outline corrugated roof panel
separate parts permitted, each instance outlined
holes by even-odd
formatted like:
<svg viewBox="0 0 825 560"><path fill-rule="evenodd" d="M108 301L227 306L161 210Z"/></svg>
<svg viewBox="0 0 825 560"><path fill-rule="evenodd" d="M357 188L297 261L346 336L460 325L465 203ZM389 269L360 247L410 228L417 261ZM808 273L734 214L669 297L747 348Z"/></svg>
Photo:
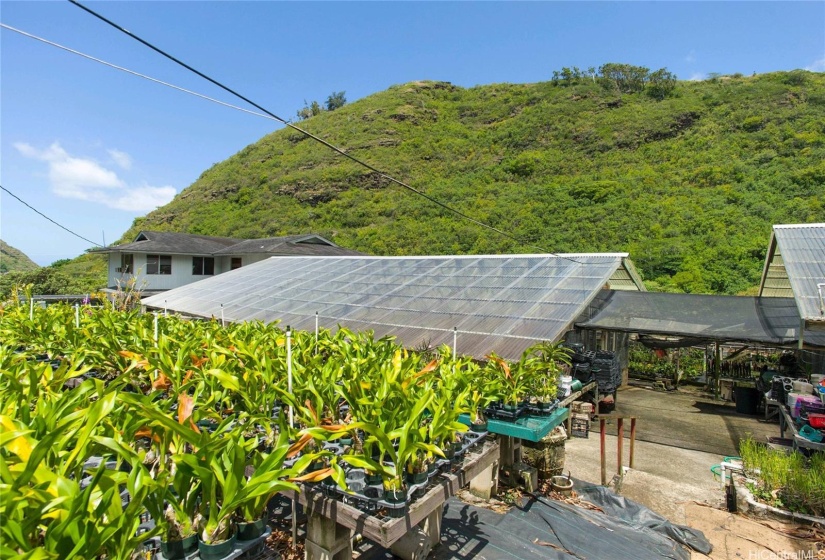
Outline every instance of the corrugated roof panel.
<svg viewBox="0 0 825 560"><path fill-rule="evenodd" d="M556 340L621 265L625 254L584 255L538 255L395 257L275 257L145 299L144 304L151 307L168 306L170 310L197 316L220 316L220 304L224 304L224 317L231 321L251 320L280 321L296 328L313 329L317 311L321 327L334 328L340 324L356 330L372 329L378 336L393 334L403 344L413 347L428 342L434 345L452 343L453 327L459 327L459 352L481 358L492 351L509 358L518 358L522 351L537 340Z"/></svg>
<svg viewBox="0 0 825 560"><path fill-rule="evenodd" d="M800 225L782 225L774 226L773 231L781 258L774 257L773 263L783 264L801 317L808 322L825 322L825 306L818 285L825 291L825 224L802 224ZM768 278L771 278L771 271L769 266Z"/></svg>

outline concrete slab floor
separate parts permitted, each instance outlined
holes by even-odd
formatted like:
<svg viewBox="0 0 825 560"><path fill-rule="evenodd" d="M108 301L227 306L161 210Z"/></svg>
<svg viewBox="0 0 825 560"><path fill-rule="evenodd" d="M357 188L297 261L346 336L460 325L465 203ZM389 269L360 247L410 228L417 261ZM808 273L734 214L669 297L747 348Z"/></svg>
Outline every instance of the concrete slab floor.
<svg viewBox="0 0 825 560"><path fill-rule="evenodd" d="M637 440L635 446L634 469L626 471L617 490L623 495L646 506L678 524L690 526L702 530L714 546L711 558L719 559L780 557L777 554L810 551L810 544L793 540L757 522L724 511L724 489L711 473L710 467L721 462L724 456L737 454L738 442L748 436L764 442L766 436L779 436L778 424L766 424L756 417L737 414L732 403L716 402L695 390L666 393L633 387L619 391L616 410L609 416L637 416ZM594 420L589 438L570 438L565 445L565 474L568 470L573 477L597 484L601 481L599 422ZM616 422L612 419L608 425L606 440L607 480L611 481L618 472ZM625 438L623 442L623 467L629 464L629 422L625 422ZM694 558L708 558L695 553ZM794 557L818 558L814 555Z"/></svg>
<svg viewBox="0 0 825 560"><path fill-rule="evenodd" d="M618 392L615 409L609 416L637 416L637 439L666 445L716 454L722 456L737 455L739 442L749 436L764 442L766 437L779 435L779 423L765 423L761 417L736 413L734 403L715 400L698 388L687 386L676 391L666 392L637 387L628 387ZM609 421L608 433L616 434L615 422ZM629 438L629 425L625 421L625 436Z"/></svg>

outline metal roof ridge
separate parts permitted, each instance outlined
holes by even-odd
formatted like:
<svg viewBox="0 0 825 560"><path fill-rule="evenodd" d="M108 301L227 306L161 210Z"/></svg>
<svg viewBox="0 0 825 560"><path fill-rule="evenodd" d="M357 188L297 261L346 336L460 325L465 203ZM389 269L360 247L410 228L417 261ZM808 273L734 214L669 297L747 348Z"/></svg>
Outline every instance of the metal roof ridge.
<svg viewBox="0 0 825 560"><path fill-rule="evenodd" d="M773 229L780 229L803 228L825 228L825 223L805 223L801 224L778 224L772 225Z"/></svg>
<svg viewBox="0 0 825 560"><path fill-rule="evenodd" d="M397 259L464 259L497 258L503 259L512 258L562 258L566 259L578 257L585 258L628 258L630 253L545 253L543 254L510 254L476 255L410 255L388 256L362 255L343 255L330 257L326 256L323 258L360 259L384 260ZM307 255L285 255L281 256L274 256L268 258L322 258L321 256Z"/></svg>

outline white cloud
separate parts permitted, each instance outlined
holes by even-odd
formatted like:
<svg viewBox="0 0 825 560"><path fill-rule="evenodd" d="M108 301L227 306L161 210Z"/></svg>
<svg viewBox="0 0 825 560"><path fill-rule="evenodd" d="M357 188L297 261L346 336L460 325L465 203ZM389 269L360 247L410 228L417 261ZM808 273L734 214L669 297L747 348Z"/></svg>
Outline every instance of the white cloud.
<svg viewBox="0 0 825 560"><path fill-rule="evenodd" d="M155 209L156 207L165 205L175 196L176 192L175 188L170 186L157 187L147 186L133 187L121 196L117 197L109 197L106 204L111 207L123 210L133 210L137 208L147 211Z"/></svg>
<svg viewBox="0 0 825 560"><path fill-rule="evenodd" d="M116 164L125 170L130 170L132 165L132 161L131 157L128 153L124 152L114 149L109 149L108 152Z"/></svg>
<svg viewBox="0 0 825 560"><path fill-rule="evenodd" d="M805 70L816 72L825 72L825 55L823 57L815 61L810 65L805 68Z"/></svg>
<svg viewBox="0 0 825 560"><path fill-rule="evenodd" d="M91 159L74 157L68 154L57 142L43 150L39 150L26 143L18 142L13 145L23 156L46 162L49 167L49 178L52 190L58 196L98 203L112 208L136 212L149 211L170 202L177 191L171 186L154 187L148 185L130 186L114 172ZM128 154L115 150L108 150L116 164L128 170L131 165L131 159Z"/></svg>
<svg viewBox="0 0 825 560"><path fill-rule="evenodd" d="M691 81L701 81L705 79L705 74L700 72L697 72L692 74L688 80Z"/></svg>
<svg viewBox="0 0 825 560"><path fill-rule="evenodd" d="M695 50L691 50L684 58L685 62L693 64L696 60L696 55Z"/></svg>

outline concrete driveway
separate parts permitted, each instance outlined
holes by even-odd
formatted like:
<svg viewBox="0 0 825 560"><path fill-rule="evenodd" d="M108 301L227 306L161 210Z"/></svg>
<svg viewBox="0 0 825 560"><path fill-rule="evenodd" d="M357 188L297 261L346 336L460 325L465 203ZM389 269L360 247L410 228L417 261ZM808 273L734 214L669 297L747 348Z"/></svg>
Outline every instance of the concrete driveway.
<svg viewBox="0 0 825 560"><path fill-rule="evenodd" d="M759 417L743 415L736 412L734 403L717 401L697 388L688 386L677 391L664 392L638 387L629 387L618 391L615 410L610 416L637 416L637 439L685 449L707 452L722 456L738 455L738 443L749 436L764 443L766 436L779 436L778 423L766 423ZM608 434L616 434L615 422L609 421ZM629 438L629 426L625 421L625 436ZM598 423L594 423L593 430L598 430Z"/></svg>

